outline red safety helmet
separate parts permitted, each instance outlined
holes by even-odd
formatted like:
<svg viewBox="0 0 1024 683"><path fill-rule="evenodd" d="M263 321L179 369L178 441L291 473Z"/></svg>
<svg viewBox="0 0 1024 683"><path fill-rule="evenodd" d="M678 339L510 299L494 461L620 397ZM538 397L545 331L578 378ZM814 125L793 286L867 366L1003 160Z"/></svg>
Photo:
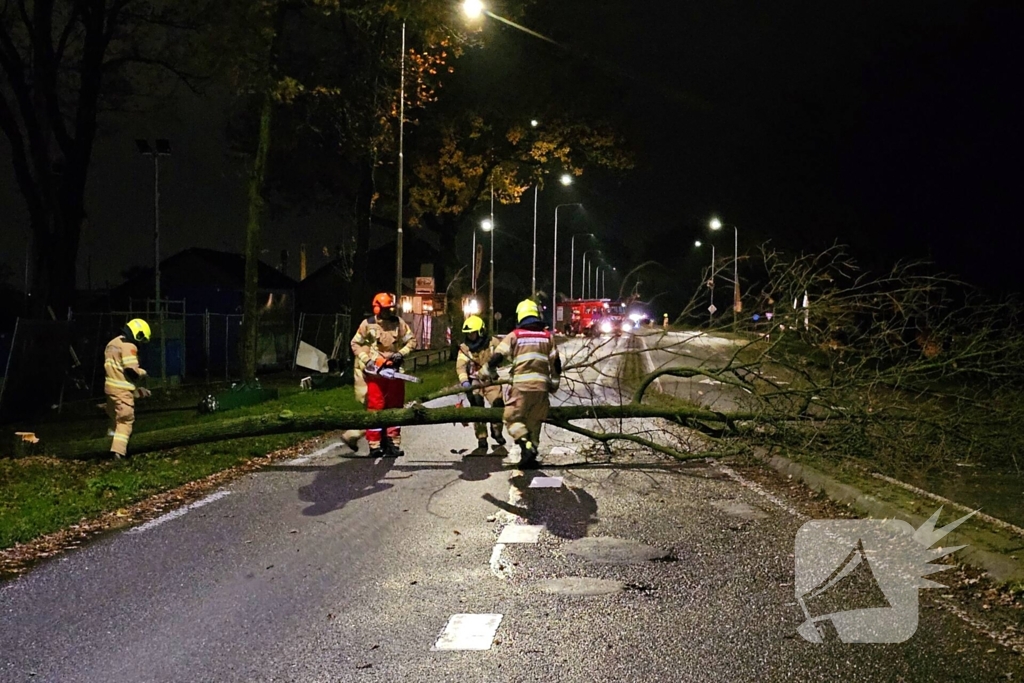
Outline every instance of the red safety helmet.
<svg viewBox="0 0 1024 683"><path fill-rule="evenodd" d="M374 316L380 315L383 310L391 309L392 314L396 306L394 294L383 292L377 294L374 298L372 304L372 308Z"/></svg>

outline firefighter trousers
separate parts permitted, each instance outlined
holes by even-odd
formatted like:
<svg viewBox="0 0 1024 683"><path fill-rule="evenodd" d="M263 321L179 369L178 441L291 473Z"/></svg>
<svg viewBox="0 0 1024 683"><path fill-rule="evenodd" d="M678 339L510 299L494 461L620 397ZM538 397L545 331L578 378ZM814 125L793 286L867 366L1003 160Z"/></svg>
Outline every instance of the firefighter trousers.
<svg viewBox="0 0 1024 683"><path fill-rule="evenodd" d="M106 411L111 420L114 433L109 451L119 456L126 455L127 447L133 428L135 419L134 398L130 392L125 392L112 395L108 394L106 398Z"/></svg>
<svg viewBox="0 0 1024 683"><path fill-rule="evenodd" d="M478 407L485 407L485 400L490 403L492 407L504 407L505 404L501 386L489 386L480 390L476 390L466 393L471 406ZM479 440L487 438L487 423L473 423L475 437ZM502 431L502 422L496 422L490 424L490 432L493 438L501 435Z"/></svg>
<svg viewBox="0 0 1024 683"><path fill-rule="evenodd" d="M405 383L401 380L387 378L372 374L366 376L367 392L367 407L371 412L390 408L400 408L404 407ZM366 429L366 438L371 448L379 447L382 436L382 428ZM401 427L387 427L386 434L391 442L398 446L401 442Z"/></svg>
<svg viewBox="0 0 1024 683"><path fill-rule="evenodd" d="M512 385L504 407L503 420L512 438L517 441L529 437L535 448L539 442L541 428L544 420L548 416L549 404L549 395L547 391L523 391Z"/></svg>

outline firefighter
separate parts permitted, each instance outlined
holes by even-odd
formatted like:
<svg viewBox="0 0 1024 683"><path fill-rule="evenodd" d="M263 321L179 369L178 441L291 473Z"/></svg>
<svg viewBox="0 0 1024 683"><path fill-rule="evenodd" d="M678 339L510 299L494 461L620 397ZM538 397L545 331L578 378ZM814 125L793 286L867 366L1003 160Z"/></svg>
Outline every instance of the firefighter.
<svg viewBox="0 0 1024 683"><path fill-rule="evenodd" d="M456 369L461 386L466 389L470 404L476 407L485 407L485 399L493 407L504 407L502 387L491 385L482 388L477 373L490 360L493 350L497 343L487 332L484 322L479 316L471 315L464 322L462 330L465 337L464 342L459 347ZM478 441L478 448L486 452L488 447L487 434L487 425L483 423L474 423L474 431ZM504 446L506 441L502 434L502 423L498 422L490 424L490 434L498 446Z"/></svg>
<svg viewBox="0 0 1024 683"><path fill-rule="evenodd" d="M108 433L112 438L110 452L117 459L124 458L135 419L135 397L147 397L151 394L147 389L136 386L136 382L144 381L148 374L139 364L137 343L149 343L151 336L150 326L143 319L133 319L126 324L121 333L106 345L104 356L106 411L111 420L112 428Z"/></svg>
<svg viewBox="0 0 1024 683"><path fill-rule="evenodd" d="M561 374L561 360L551 332L545 328L537 304L529 298L517 305L517 327L498 344L488 362L477 374L483 382L493 381L497 376L497 368L507 356L511 362L511 387L502 418L511 436L521 448L520 468L537 469L538 446L541 426L549 411L549 394L557 391Z"/></svg>
<svg viewBox="0 0 1024 683"><path fill-rule="evenodd" d="M395 295L388 293L377 293L372 302L373 315L361 322L351 342L351 348L358 367L362 366L367 389L366 404L368 410L376 411L388 408L401 408L404 404L405 389L403 380L383 377L375 372L385 368L399 368L404 358L415 349L415 338L408 324L397 315ZM371 457L399 457L405 454L400 448L401 432L399 427L388 427L384 439L380 428L365 430Z"/></svg>

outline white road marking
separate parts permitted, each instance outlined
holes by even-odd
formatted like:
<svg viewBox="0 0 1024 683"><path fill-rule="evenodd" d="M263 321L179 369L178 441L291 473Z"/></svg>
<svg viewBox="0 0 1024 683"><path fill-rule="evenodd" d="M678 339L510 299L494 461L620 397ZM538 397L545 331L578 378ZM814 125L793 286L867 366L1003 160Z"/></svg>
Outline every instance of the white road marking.
<svg viewBox="0 0 1024 683"><path fill-rule="evenodd" d="M227 496L232 492L225 490L221 490L188 505L168 513L127 531L126 534L136 534L144 532L177 518L182 516L195 509L202 507Z"/></svg>
<svg viewBox="0 0 1024 683"><path fill-rule="evenodd" d="M746 479L727 466L718 463L717 466L722 472L741 485L759 495L775 505L798 519L805 520L811 519L766 490L758 484Z"/></svg>
<svg viewBox="0 0 1024 683"><path fill-rule="evenodd" d="M540 533L545 527L542 525L509 524L503 528L498 540L498 544L511 544L516 543L533 544L538 543Z"/></svg>
<svg viewBox="0 0 1024 683"><path fill-rule="evenodd" d="M498 578L507 579L511 576L513 571L511 566L504 563L502 559L502 553L505 548L505 543L497 542L493 548L489 562L492 574ZM523 522L520 517L506 510L500 510L497 514L497 518L503 523L503 527ZM522 506L522 493L514 484L510 484L508 501L509 506L514 508Z"/></svg>
<svg viewBox="0 0 1024 683"><path fill-rule="evenodd" d="M569 448L558 446L550 449L549 453L554 456L571 455L575 452L574 450Z"/></svg>
<svg viewBox="0 0 1024 683"><path fill-rule="evenodd" d="M314 459L339 448L348 448L341 442L333 442L311 453L300 456L284 463L287 466L291 466L304 464Z"/></svg>
<svg viewBox="0 0 1024 683"><path fill-rule="evenodd" d="M563 477L534 477L529 484L529 488L561 488L563 485Z"/></svg>
<svg viewBox="0 0 1024 683"><path fill-rule="evenodd" d="M439 651L449 651L468 650L479 651L488 650L492 647L494 637L503 617L501 614L454 614L449 619L445 628L431 649Z"/></svg>

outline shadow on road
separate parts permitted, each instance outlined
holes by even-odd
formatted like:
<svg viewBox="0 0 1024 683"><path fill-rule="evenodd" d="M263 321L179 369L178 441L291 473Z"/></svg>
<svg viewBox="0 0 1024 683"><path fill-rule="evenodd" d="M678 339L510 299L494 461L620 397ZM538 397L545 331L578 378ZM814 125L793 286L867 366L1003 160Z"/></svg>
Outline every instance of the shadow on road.
<svg viewBox="0 0 1024 683"><path fill-rule="evenodd" d="M297 491L299 499L312 504L302 510L303 516L319 516L343 508L348 502L390 489L395 485L382 480L395 467L396 458L382 458L374 461L367 458L349 460L325 467L316 469L317 473L311 484L300 487Z"/></svg>
<svg viewBox="0 0 1024 683"><path fill-rule="evenodd" d="M498 454L492 455L472 455L463 457L453 462L452 467L460 473L459 478L466 481L480 481L488 479L492 474L503 470L503 456Z"/></svg>
<svg viewBox="0 0 1024 683"><path fill-rule="evenodd" d="M596 499L582 488L563 486L559 488L529 488L530 481L536 477L549 476L538 470L538 472L514 477L509 482L521 492L523 505L514 505L496 498L490 494L484 494L483 498L497 507L522 518L532 525L544 525L549 532L561 538L572 540L586 537L590 526L597 522L597 511L598 507Z"/></svg>

